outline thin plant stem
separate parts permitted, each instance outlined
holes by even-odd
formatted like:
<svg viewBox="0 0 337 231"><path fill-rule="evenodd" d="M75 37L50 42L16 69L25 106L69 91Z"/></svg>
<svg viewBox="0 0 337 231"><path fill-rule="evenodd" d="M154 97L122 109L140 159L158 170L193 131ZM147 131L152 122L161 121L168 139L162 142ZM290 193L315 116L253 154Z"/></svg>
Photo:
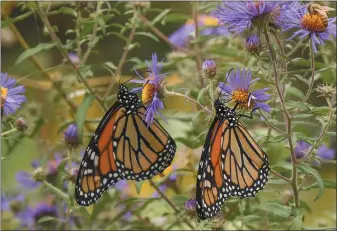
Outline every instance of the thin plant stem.
<svg viewBox="0 0 337 231"><path fill-rule="evenodd" d="M97 31L98 27L98 22L96 19L95 25L94 23L93 30L91 40L88 46L88 48L80 62L80 66L86 65L85 64L92 50L95 46L96 42ZM100 9L102 5L102 2L97 2L96 11L95 13L96 17L98 16Z"/></svg>
<svg viewBox="0 0 337 231"><path fill-rule="evenodd" d="M90 86L82 75L82 74L79 70L76 64L73 63L70 58L63 46L59 38L58 38L50 24L48 19L44 13L41 7L39 2L36 2L37 8L37 12L46 28L50 36L54 41L56 44L56 46L62 55L71 65L73 69L77 74L79 78L89 92L93 95L94 95L97 101L103 110L106 110L106 108L102 101L98 97Z"/></svg>
<svg viewBox="0 0 337 231"><path fill-rule="evenodd" d="M149 181L152 187L156 189L156 190L159 194L172 208L175 212L177 215L179 212L179 211L172 201L159 189L153 181L152 179L149 179ZM183 220L193 231L194 229L194 228L192 224L185 218L183 218Z"/></svg>
<svg viewBox="0 0 337 231"><path fill-rule="evenodd" d="M45 70L43 66L36 57L35 55L31 55L29 58L33 63L37 69L41 71L46 78L50 81L53 87L58 93L65 101L73 112L76 112L77 108L75 104L68 98L66 93L64 92L60 86L56 84L52 78ZM30 47L20 32L14 24L10 24L9 27L12 31L18 40L19 43L24 50L26 50L30 49Z"/></svg>
<svg viewBox="0 0 337 231"><path fill-rule="evenodd" d="M119 78L120 80L122 70L126 62L128 56L129 50L129 48L134 39L136 31L137 24L136 21L136 15L137 13L135 8L134 10L134 15L132 19L132 26L131 31L125 45L124 50L122 54L121 58L119 62L116 70L114 74L114 79L113 79L111 81L105 93L104 94L103 98L106 98L111 93L113 86L113 82L115 78Z"/></svg>
<svg viewBox="0 0 337 231"><path fill-rule="evenodd" d="M165 94L169 95L176 96L184 97L186 100L191 102L195 104L199 107L206 112L210 114L215 114L205 106L204 106L194 99L189 97L189 96L186 95L181 93L173 92L165 90Z"/></svg>
<svg viewBox="0 0 337 231"><path fill-rule="evenodd" d="M312 46L312 43L310 39L310 46L309 46L311 61L311 79L309 87L305 96L302 102L305 103L307 102L312 92L313 87L315 78L315 61L314 54ZM292 118L294 118L300 110L299 107L294 113L292 116Z"/></svg>
<svg viewBox="0 0 337 231"><path fill-rule="evenodd" d="M269 36L268 27L266 24L264 27L264 33L268 47L269 51L271 55L273 70L274 74L275 84L282 109L283 109L284 117L286 125L287 137L290 151L293 168L292 167L292 172L291 185L293 190L293 194L296 208L300 208L300 203L298 191L297 170L296 162L296 158L292 141L292 123L291 118L287 109L285 105L284 99L279 86L278 73L276 65L276 55L271 44Z"/></svg>
<svg viewBox="0 0 337 231"><path fill-rule="evenodd" d="M331 121L333 117L334 110L330 99L328 98L326 98L328 105L330 109L327 122L323 129L322 130L316 141L312 146L308 153L300 160L296 163L299 164L300 164L304 161L313 153L315 149L320 143L326 133L327 132L330 125Z"/></svg>
<svg viewBox="0 0 337 231"><path fill-rule="evenodd" d="M5 136L14 132L18 131L17 128L12 128L14 129L11 129L2 133L1 132L1 137Z"/></svg>
<svg viewBox="0 0 337 231"><path fill-rule="evenodd" d="M290 184L292 183L292 181L286 177L282 175L276 171L272 169L269 171L276 176L284 180Z"/></svg>
<svg viewBox="0 0 337 231"><path fill-rule="evenodd" d="M261 114L269 126L271 128L280 133L284 135L288 134L287 133L276 127L272 124L270 122L263 112L259 109L260 114Z"/></svg>
<svg viewBox="0 0 337 231"><path fill-rule="evenodd" d="M198 13L198 2L196 1L192 3L193 5L193 15L195 31L195 40L194 45L195 59L197 71L199 78L200 88L203 88L204 82L203 84L202 67L202 63L200 53L200 49L198 40L199 36L199 32ZM211 83L212 85L212 80Z"/></svg>
<svg viewBox="0 0 337 231"><path fill-rule="evenodd" d="M164 34L158 29L153 25L152 24L145 16L139 13L137 13L137 17L146 25L151 29L154 34L155 34L165 42L171 46L175 49L179 51L189 55L193 55L194 54L190 51L182 47L178 46L170 41L166 35Z"/></svg>
<svg viewBox="0 0 337 231"><path fill-rule="evenodd" d="M80 58L82 54L81 53L80 35L81 30L80 30L82 14L81 16L81 9L79 8L78 7L76 22L75 30L76 34L76 53L79 58Z"/></svg>

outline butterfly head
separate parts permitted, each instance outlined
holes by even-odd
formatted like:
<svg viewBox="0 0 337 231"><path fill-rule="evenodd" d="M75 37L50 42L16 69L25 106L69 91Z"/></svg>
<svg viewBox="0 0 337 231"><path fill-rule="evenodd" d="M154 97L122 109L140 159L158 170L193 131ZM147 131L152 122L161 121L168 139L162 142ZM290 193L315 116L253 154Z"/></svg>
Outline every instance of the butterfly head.
<svg viewBox="0 0 337 231"><path fill-rule="evenodd" d="M140 100L136 94L132 93L128 90L126 86L122 85L119 86L118 98L118 102L123 105L126 109L126 110L131 112L137 110L139 107L141 103Z"/></svg>
<svg viewBox="0 0 337 231"><path fill-rule="evenodd" d="M217 117L222 118L235 117L235 111L228 107L222 102L218 99L217 98L214 102L214 106L216 110L216 113Z"/></svg>

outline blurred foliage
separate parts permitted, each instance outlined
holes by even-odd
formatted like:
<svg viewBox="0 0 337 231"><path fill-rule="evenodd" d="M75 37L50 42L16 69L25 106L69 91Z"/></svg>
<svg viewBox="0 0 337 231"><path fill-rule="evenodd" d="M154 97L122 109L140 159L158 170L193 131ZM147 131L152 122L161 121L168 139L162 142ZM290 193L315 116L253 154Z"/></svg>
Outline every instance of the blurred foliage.
<svg viewBox="0 0 337 231"><path fill-rule="evenodd" d="M157 192L148 181L137 183L128 180L125 187L112 187L95 205L86 208L78 206L74 200L74 183L66 166L70 154L77 166L88 143L104 112L96 98L100 99L107 108L116 100L118 82L127 82L129 89L134 85L127 80L136 76L135 69L144 74L152 52L157 52L160 61L163 57L163 72L169 74L165 79L167 90L181 93L212 109L212 102L209 98L209 80L205 79L206 88L200 87L198 76L202 74L196 64L195 57L173 48L154 32L153 26L166 37L192 18L194 2L140 2L39 2L51 25L53 31L60 40L64 54L74 53L80 60L65 59L39 15L36 2L1 2L2 12L2 47L1 72L5 72L26 87L27 103L14 115L2 118L2 131L10 130L17 117L23 115L28 123L28 130L1 137L1 167L2 193L9 196L24 193L27 198L24 206L33 206L42 201L57 205L58 216L45 216L34 221L34 227L46 229L54 221L57 229L91 229L124 230L133 229L156 230L190 229L188 222L196 229L228 230L253 230L284 229L291 230L336 228L336 194L335 159L321 166L310 166L311 159L298 166L298 177L301 208L295 208L291 185L271 173L269 181L264 190L258 193L257 197L242 200L234 196L226 201L219 216L211 220L199 221L195 214L190 216L184 209L184 203L195 195L197 169L203 144L213 117L201 110L195 104L180 96L166 95L164 114L168 122L160 121L163 126L179 145L172 166L152 179L158 187L165 185L165 196L177 207L178 213L160 196L153 196ZM294 146L299 139L314 144L325 122L329 109L324 98L314 90L307 103L301 103L310 83L311 67L308 43L300 43L296 40L287 41L288 33L278 35L289 56L284 58L275 44L275 49L280 63L286 58L288 70L286 74L280 65L279 71L286 96L286 107L292 113L299 109L298 113L292 120L293 126ZM273 126L285 131L285 123L274 85L269 52L265 45L259 54L250 54L245 49L245 38L209 35L192 39L185 48L193 52L196 42L200 47L200 57L213 59L217 65L217 76L213 82L225 81L225 74L233 68L249 68L259 80L257 88L269 87L272 98L269 102L273 109L266 117ZM243 123L268 155L272 169L287 177L291 177L292 169L286 136L272 130L265 119L257 112L252 120L242 119ZM15 177L18 171L34 172L30 162L37 159L45 166L54 161L54 153L59 153L63 159L58 165L57 171L49 183L31 191L22 189ZM336 85L336 39L320 47L315 59L316 70L314 87L321 83ZM81 145L70 152L64 143L63 132L70 123L76 123L80 130ZM23 220L12 211L2 212L2 229L17 229ZM322 141L336 151L335 115L333 121ZM199 2L199 14L209 14L216 6L217 2ZM141 14L149 20L150 25L141 20L136 14ZM94 90L96 96L87 91L83 81ZM76 110L72 110L64 95L76 106ZM120 81L115 77L117 70L121 76ZM23 41L29 44L29 48L22 46ZM129 39L134 27L134 39ZM111 94L105 95L111 84ZM123 53L127 55L126 61L122 60ZM174 173L177 179L169 180ZM336 4L331 2L331 7L336 8Z"/></svg>

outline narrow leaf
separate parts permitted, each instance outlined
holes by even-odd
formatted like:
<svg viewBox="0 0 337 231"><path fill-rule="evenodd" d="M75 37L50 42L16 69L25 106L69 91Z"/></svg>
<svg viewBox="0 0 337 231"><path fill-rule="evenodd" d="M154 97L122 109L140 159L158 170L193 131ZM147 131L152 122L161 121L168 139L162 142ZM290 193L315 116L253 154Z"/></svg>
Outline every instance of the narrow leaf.
<svg viewBox="0 0 337 231"><path fill-rule="evenodd" d="M281 217L288 218L290 215L290 208L286 206L281 205L277 203L265 203L260 205L260 209L266 211L273 213Z"/></svg>
<svg viewBox="0 0 337 231"><path fill-rule="evenodd" d="M93 94L86 94L83 99L81 104L78 108L76 114L76 122L78 130L78 137L80 141L82 141L83 131L83 127L86 117L87 112L93 101L94 101L95 97Z"/></svg>
<svg viewBox="0 0 337 231"><path fill-rule="evenodd" d="M137 194L140 194L142 186L144 182L145 181L137 181L135 185L136 185L136 190Z"/></svg>
<svg viewBox="0 0 337 231"><path fill-rule="evenodd" d="M302 163L298 167L298 168L301 172L313 175L315 178L318 185L318 193L314 200L315 201L319 199L323 194L324 190L324 183L318 171L317 171L306 164Z"/></svg>
<svg viewBox="0 0 337 231"><path fill-rule="evenodd" d="M21 54L17 59L15 62L15 66L16 65L20 63L31 56L36 54L44 50L47 50L52 48L57 44L53 43L40 43L39 45L33 48L28 49Z"/></svg>

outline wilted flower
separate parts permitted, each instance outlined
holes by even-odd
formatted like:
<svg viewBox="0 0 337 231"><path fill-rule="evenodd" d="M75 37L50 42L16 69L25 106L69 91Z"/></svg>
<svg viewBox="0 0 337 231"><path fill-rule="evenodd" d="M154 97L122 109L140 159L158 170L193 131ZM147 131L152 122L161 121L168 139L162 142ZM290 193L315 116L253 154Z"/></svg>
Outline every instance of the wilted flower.
<svg viewBox="0 0 337 231"><path fill-rule="evenodd" d="M322 96L326 98L330 98L334 95L336 95L336 88L330 85L327 85L321 84L317 86L316 91Z"/></svg>
<svg viewBox="0 0 337 231"><path fill-rule="evenodd" d="M28 127L27 121L26 121L24 117L19 117L16 121L16 129L19 131L25 131Z"/></svg>
<svg viewBox="0 0 337 231"><path fill-rule="evenodd" d="M1 196L1 211L11 211L16 214L16 213L20 212L23 207L23 205L25 201L25 197L23 194L19 194L15 196L11 196L9 197L3 194Z"/></svg>
<svg viewBox="0 0 337 231"><path fill-rule="evenodd" d="M250 29L254 26L259 27L268 24L278 25L278 21L280 13L284 8L286 6L284 2L276 1L259 1L237 2L224 2L220 5L218 5L215 14L221 24L231 32L235 34L241 33L248 29Z"/></svg>
<svg viewBox="0 0 337 231"><path fill-rule="evenodd" d="M136 70L137 75L142 79L140 80L132 80L129 82L139 83L143 84L143 87L136 88L132 90L133 92L142 91L142 102L148 106L145 113L145 121L148 125L152 123L156 114L160 114L161 118L165 120L160 111L160 110L164 108L164 104L163 104L162 100L164 96L164 90L162 84L165 74L159 74L162 68L162 64L158 62L156 53L152 53L152 64L147 63L148 65L148 71L150 72L150 76L146 78L142 77Z"/></svg>
<svg viewBox="0 0 337 231"><path fill-rule="evenodd" d="M247 37L246 41L246 45L245 46L248 52L255 53L259 52L259 51L261 47L262 46L258 35L257 34L253 34L255 35L252 35L248 37Z"/></svg>
<svg viewBox="0 0 337 231"><path fill-rule="evenodd" d="M252 84L259 80L258 78L252 80L252 75L251 71L247 71L243 68L242 70L238 69L227 73L228 84L220 82L218 86L220 93L230 97L230 99L237 103L239 108L244 109L252 109L254 110L258 108L267 112L270 112L270 106L263 101L269 100L271 96L265 92L269 89L265 88L256 90L250 90Z"/></svg>
<svg viewBox="0 0 337 231"><path fill-rule="evenodd" d="M1 88L1 113L4 113L4 115L8 115L14 113L16 109L20 108L20 107L22 103L27 101L25 96L21 94L25 93L25 89L24 86L18 86L14 87L15 83L16 85L16 80L12 78L8 77L7 73L1 73Z"/></svg>
<svg viewBox="0 0 337 231"><path fill-rule="evenodd" d="M46 179L48 181L53 181L57 173L57 169L62 160L62 156L58 154L54 154L54 159L50 160L46 163L46 166L42 166L39 160L32 161L31 165L34 169L34 171L32 172L20 171L16 173L16 179L21 186L27 189L34 189L40 186L42 181Z"/></svg>
<svg viewBox="0 0 337 231"><path fill-rule="evenodd" d="M77 125L73 123L69 125L64 133L64 139L67 146L72 148L76 148L78 146L79 142L77 129Z"/></svg>
<svg viewBox="0 0 337 231"><path fill-rule="evenodd" d="M217 73L216 69L216 65L214 61L210 59L203 61L203 63L202 68L206 76L207 77L211 79L214 77L215 77L216 73Z"/></svg>
<svg viewBox="0 0 337 231"><path fill-rule="evenodd" d="M281 26L285 32L286 31L291 29L295 29L297 30L288 40L298 36L302 39L307 37L311 39L312 48L316 54L317 52L316 44L321 45L325 45L324 41L329 39L331 35L336 37L336 18L327 18L327 24L324 23L325 20L317 13L309 13L307 6L299 3L294 3L289 9L283 12L280 17L280 21L282 22Z"/></svg>
<svg viewBox="0 0 337 231"><path fill-rule="evenodd" d="M204 26L208 28L201 29L200 34L205 36L210 35L219 35L226 36L229 34L226 28L217 26L218 24L218 19L211 16L203 15L199 15L198 18L198 26L202 27ZM182 47L186 46L186 45L191 37L194 36L195 32L195 26L194 21L193 19L189 19L183 26L169 36L169 40L176 45Z"/></svg>
<svg viewBox="0 0 337 231"><path fill-rule="evenodd" d="M188 200L185 203L184 208L186 212L190 215L195 215L196 213L196 202L195 198L192 198Z"/></svg>

